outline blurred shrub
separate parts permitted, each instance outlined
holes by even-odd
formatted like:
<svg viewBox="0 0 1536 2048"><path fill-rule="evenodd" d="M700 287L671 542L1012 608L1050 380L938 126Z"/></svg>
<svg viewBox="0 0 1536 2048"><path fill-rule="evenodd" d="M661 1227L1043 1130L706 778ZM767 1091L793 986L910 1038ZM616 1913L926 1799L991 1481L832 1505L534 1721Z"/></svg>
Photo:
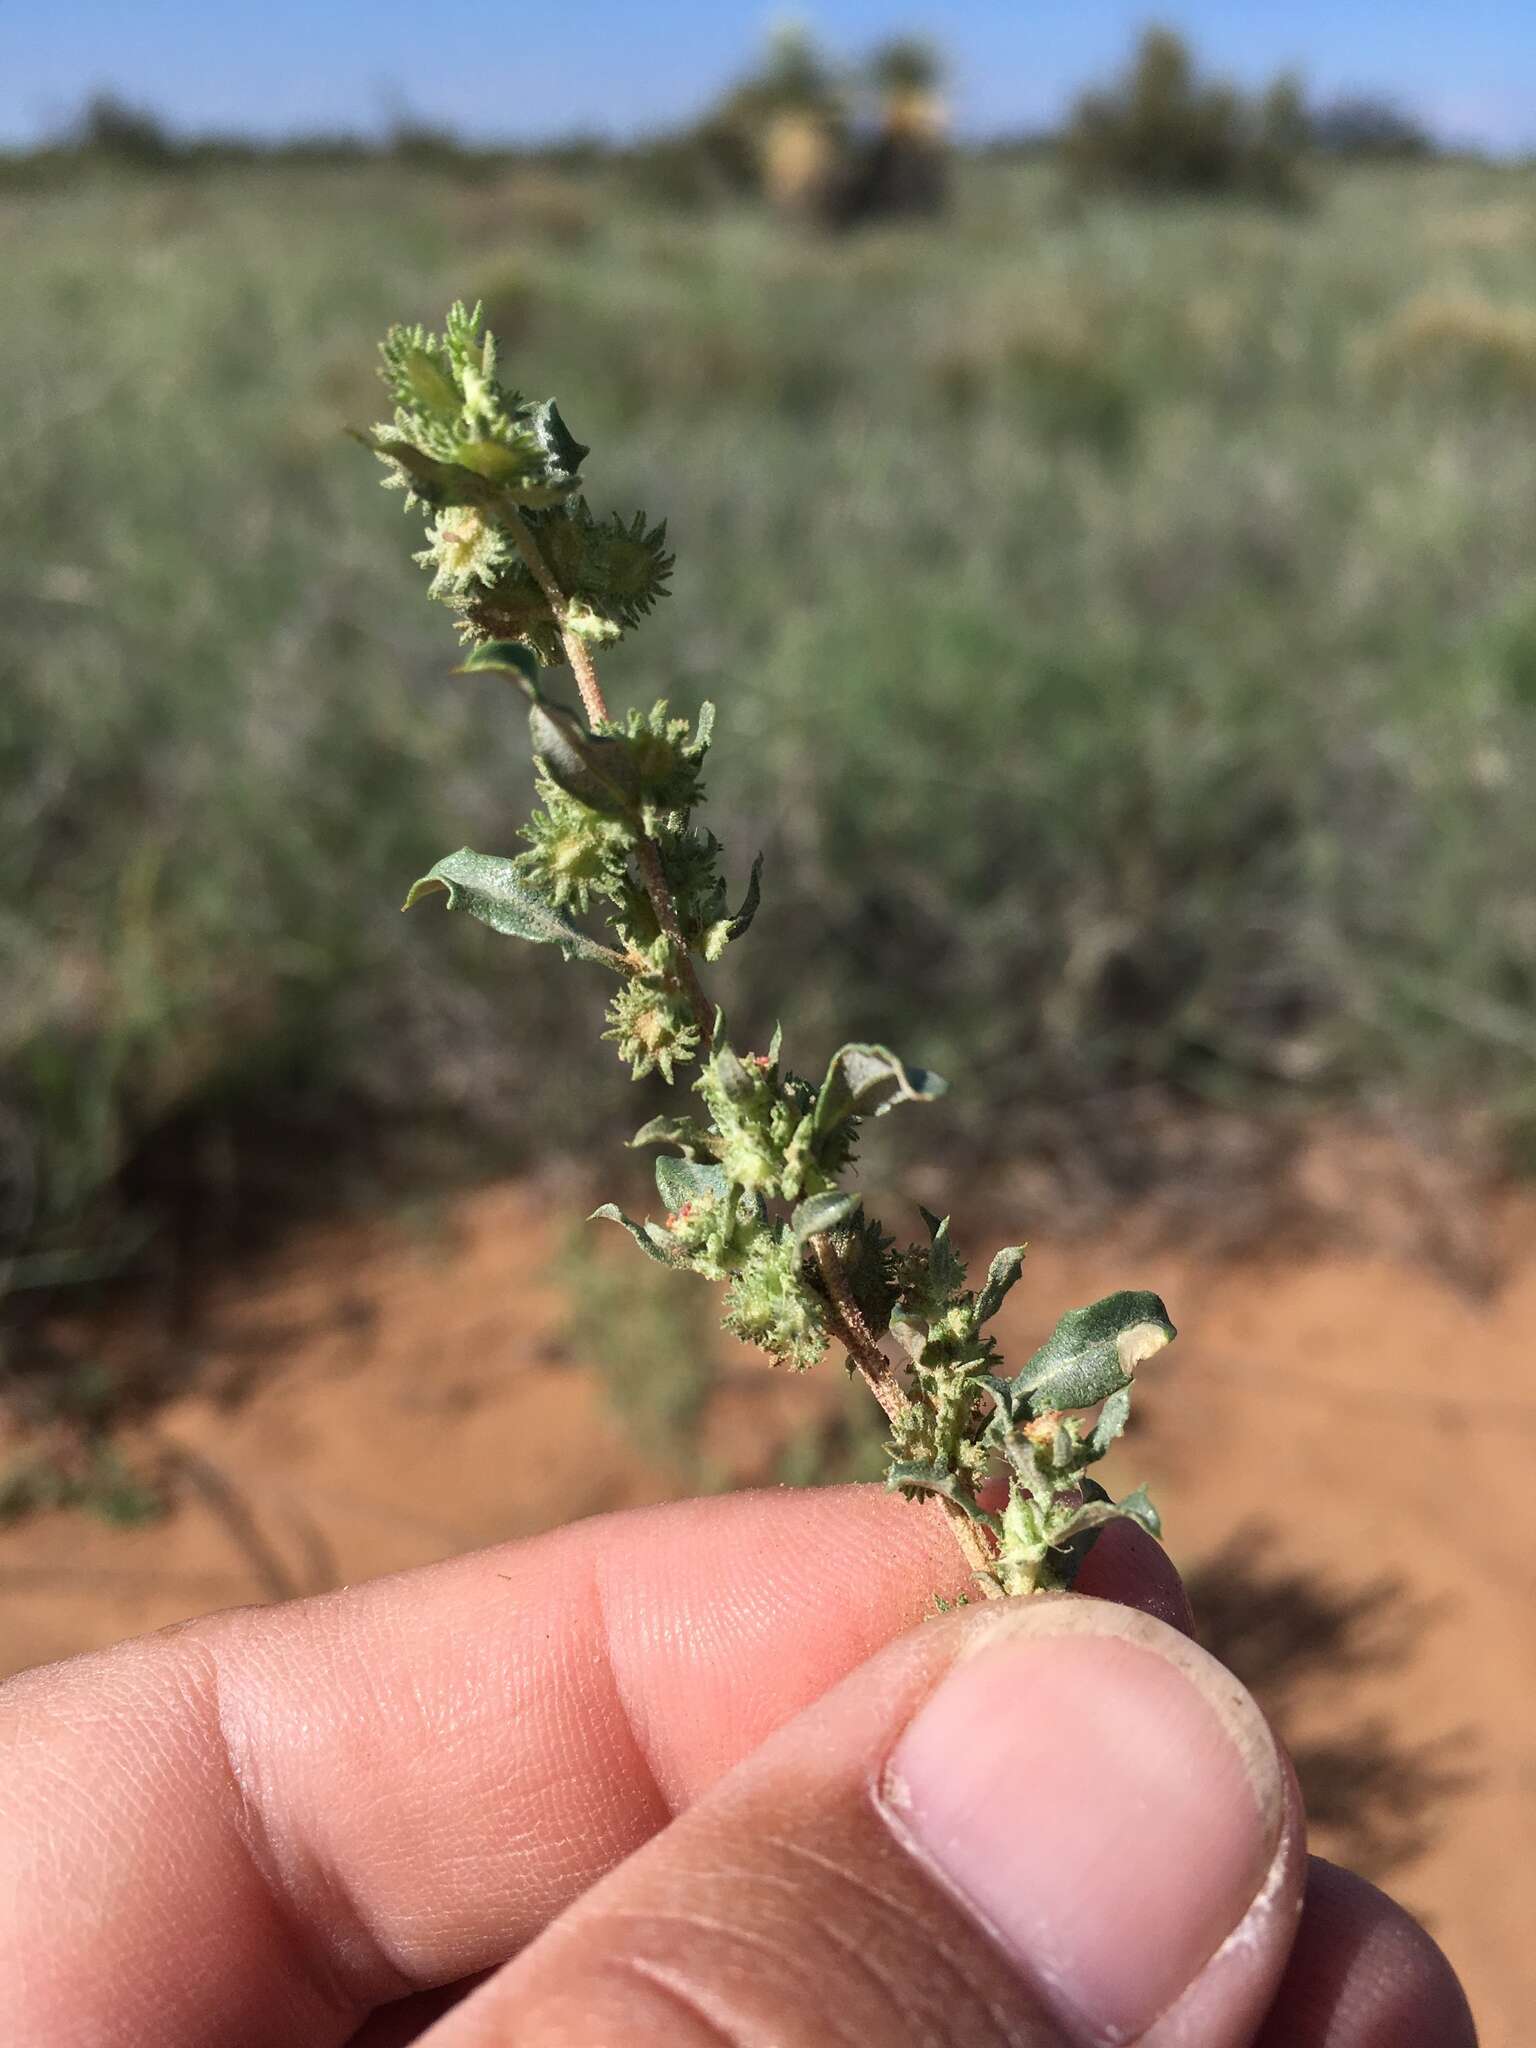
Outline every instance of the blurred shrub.
<svg viewBox="0 0 1536 2048"><path fill-rule="evenodd" d="M1288 205L1305 195L1300 171L1310 132L1298 85L1281 77L1258 99L1247 98L1225 83L1199 79L1187 43L1171 29L1148 29L1124 79L1110 90L1085 94L1073 111L1062 139L1063 162L1072 178L1086 189L1114 188L1145 197L1243 195Z"/></svg>
<svg viewBox="0 0 1536 2048"><path fill-rule="evenodd" d="M852 157L846 169L835 211L843 225L864 219L935 215L944 208L950 191L947 113L942 100L943 62L935 47L918 38L898 38L877 47L867 63L867 77L878 108L873 132Z"/></svg>
<svg viewBox="0 0 1536 2048"><path fill-rule="evenodd" d="M1508 305L1471 291L1447 293L1429 291L1416 295L1396 312L1366 346L1366 359L1378 376L1389 381L1413 380L1455 387L1487 398L1536 398L1536 305Z"/></svg>
<svg viewBox="0 0 1536 2048"><path fill-rule="evenodd" d="M555 1276L567 1303L562 1337L572 1359L595 1369L617 1429L645 1457L671 1469L686 1491L714 1490L725 1482L706 1454L703 1438L708 1408L718 1377L718 1315L711 1292L680 1289L655 1268L609 1257L591 1229L580 1229L569 1238Z"/></svg>
<svg viewBox="0 0 1536 2048"><path fill-rule="evenodd" d="M1435 154L1435 142L1426 127L1391 100L1368 96L1349 96L1334 101L1314 111L1310 121L1311 136L1316 148L1339 158L1368 161L1421 161Z"/></svg>
<svg viewBox="0 0 1536 2048"><path fill-rule="evenodd" d="M183 153L155 113L130 105L109 94L98 94L90 98L68 136L67 145L80 155L138 170L162 170L174 167Z"/></svg>
<svg viewBox="0 0 1536 2048"><path fill-rule="evenodd" d="M1092 297L1042 294L1028 310L992 323L971 323L965 336L942 347L931 360L935 385L956 412L968 415L1000 404L1050 443L1079 443L1110 457L1125 454L1135 437L1140 401L1135 381L1118 357L1114 322Z"/></svg>

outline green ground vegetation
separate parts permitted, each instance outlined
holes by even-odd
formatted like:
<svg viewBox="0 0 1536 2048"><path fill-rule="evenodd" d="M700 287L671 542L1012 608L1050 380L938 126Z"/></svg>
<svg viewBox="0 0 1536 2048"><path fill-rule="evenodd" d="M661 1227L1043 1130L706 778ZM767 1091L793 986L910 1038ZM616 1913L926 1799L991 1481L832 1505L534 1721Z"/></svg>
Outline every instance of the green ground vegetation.
<svg viewBox="0 0 1536 2048"><path fill-rule="evenodd" d="M604 445L612 501L665 503L678 559L673 602L606 669L614 703L720 701L711 795L738 848L767 854L759 926L721 986L767 1041L787 981L806 1055L866 1036L967 1079L944 1122L963 1147L1096 1146L1125 1159L1129 1103L1475 1105L1513 1160L1536 1154L1536 172L1445 164L1322 172L1309 210L1071 198L1051 163L960 165L948 219L836 239L793 230L743 206L672 212L606 172L523 168L471 184L396 164L100 176L0 193L0 464L0 1202L27 1248L12 1285L70 1276L137 1244L153 1204L134 1176L173 1130L195 1184L238 1182L246 1154L347 1104L354 1132L461 1132L498 1160L628 1133L627 1082L591 1027L602 996L536 953L488 946L466 920L406 929L399 898L447 844L511 844L529 775L496 677L451 678L451 652L404 563L418 535L338 430L379 415L367 362L383 326L480 294L520 387L556 391L576 434Z"/></svg>

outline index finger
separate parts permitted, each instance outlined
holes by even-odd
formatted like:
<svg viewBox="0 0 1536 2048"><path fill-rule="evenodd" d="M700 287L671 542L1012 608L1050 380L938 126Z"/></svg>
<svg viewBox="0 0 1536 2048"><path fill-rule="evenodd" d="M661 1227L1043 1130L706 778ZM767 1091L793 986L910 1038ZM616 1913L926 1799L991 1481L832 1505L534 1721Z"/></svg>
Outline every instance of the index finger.
<svg viewBox="0 0 1536 2048"><path fill-rule="evenodd" d="M968 1579L941 1519L874 1489L736 1496L607 1518L293 1606L230 1613L17 1679L0 1691L6 1818L0 1859L0 1925L9 1930L23 2038L138 2044L340 2043L371 2008L421 1986L451 1982L503 1960L768 1734Z"/></svg>

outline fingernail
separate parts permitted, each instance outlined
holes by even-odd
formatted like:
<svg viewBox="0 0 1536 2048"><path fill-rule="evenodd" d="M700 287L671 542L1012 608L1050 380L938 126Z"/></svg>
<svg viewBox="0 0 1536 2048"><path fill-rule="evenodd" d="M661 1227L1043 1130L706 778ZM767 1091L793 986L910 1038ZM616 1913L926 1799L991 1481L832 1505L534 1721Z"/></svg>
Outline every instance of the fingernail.
<svg viewBox="0 0 1536 2048"><path fill-rule="evenodd" d="M1103 1603L1062 1601L1027 1610L963 1652L905 1729L882 1776L880 1802L894 1830L1008 1951L1075 2042L1094 2048L1135 2040L1186 1990L1256 1898L1275 1856L1285 1806L1281 1768L1268 1727L1238 1683L1194 1646Z"/></svg>

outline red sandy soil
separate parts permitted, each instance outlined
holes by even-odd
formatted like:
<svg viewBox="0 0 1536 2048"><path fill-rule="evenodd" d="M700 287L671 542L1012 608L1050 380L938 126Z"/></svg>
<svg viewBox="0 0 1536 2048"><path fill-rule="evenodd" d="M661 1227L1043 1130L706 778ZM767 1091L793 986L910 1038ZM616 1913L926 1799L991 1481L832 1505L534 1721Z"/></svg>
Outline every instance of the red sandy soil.
<svg viewBox="0 0 1536 2048"><path fill-rule="evenodd" d="M1123 1284L1157 1287L1181 1328L1179 1344L1148 1369L1138 1421L1106 1477L1112 1491L1148 1479L1212 1640L1257 1690L1300 1755L1321 1851L1368 1868L1430 1924L1466 1980L1488 2048L1523 2048L1536 2002L1536 1627L1533 1623L1536 1269L1536 1204L1523 1196L1487 1206L1479 1236L1486 1287L1332 1229L1327 1244L1239 1256L1155 1246L1144 1229L1088 1244L1035 1244L999 1334L1018 1357L1064 1310ZM606 1417L599 1373L562 1353L548 1198L508 1185L465 1198L432 1242L389 1223L327 1227L261 1268L216 1282L197 1316L190 1386L153 1423L153 1448L176 1469L175 1509L163 1522L123 1532L76 1514L44 1514L0 1532L0 1675L213 1608L346 1583L677 1491L677 1478L628 1449ZM736 1350L709 1416L710 1451L741 1483L771 1479L777 1450L818 1402L828 1415L844 1401L836 1370L790 1382ZM132 1353L151 1333L124 1323L109 1344ZM984 1257L994 1240L967 1227L961 1239Z"/></svg>

